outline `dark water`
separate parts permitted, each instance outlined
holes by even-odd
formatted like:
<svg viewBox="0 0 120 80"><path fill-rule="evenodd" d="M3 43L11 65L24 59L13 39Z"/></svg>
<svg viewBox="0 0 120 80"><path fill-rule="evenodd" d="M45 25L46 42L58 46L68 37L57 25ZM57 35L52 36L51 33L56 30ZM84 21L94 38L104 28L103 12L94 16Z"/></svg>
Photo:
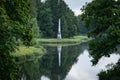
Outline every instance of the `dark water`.
<svg viewBox="0 0 120 80"><path fill-rule="evenodd" d="M111 63L115 64L118 60L120 57L119 55L113 54L112 54L110 58L102 57L96 66L92 66L91 60L92 58L89 54L88 48L88 44L86 43L81 43L81 44L73 46L64 47L60 46L54 47L49 47L45 46L47 53L42 57L38 59L38 58L34 60L30 61L27 61L19 64L20 68L20 76L18 80L98 80L97 74L103 69L104 70L105 70L111 67L106 67L106 65Z"/></svg>

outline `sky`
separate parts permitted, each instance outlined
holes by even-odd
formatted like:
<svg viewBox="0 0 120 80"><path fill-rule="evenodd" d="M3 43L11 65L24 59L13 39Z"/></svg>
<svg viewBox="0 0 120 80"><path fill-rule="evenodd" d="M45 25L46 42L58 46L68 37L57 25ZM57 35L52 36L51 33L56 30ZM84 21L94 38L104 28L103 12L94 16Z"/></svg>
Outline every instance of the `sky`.
<svg viewBox="0 0 120 80"><path fill-rule="evenodd" d="M91 2L93 0L64 0L66 3L70 8L70 10L71 8L73 12L74 10L75 15L78 15L82 13L80 9L81 9L83 5L87 2Z"/></svg>
<svg viewBox="0 0 120 80"><path fill-rule="evenodd" d="M81 9L83 5L85 5L86 2L91 2L93 0L64 0L69 7L71 10L72 8L72 10L76 16L82 13L80 9ZM46 0L41 0L43 2Z"/></svg>

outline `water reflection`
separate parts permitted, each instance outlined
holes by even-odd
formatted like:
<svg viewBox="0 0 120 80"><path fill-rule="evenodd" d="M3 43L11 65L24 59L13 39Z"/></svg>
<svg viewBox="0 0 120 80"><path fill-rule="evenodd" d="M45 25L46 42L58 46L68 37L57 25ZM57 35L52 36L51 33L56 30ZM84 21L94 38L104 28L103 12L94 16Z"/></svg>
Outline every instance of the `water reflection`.
<svg viewBox="0 0 120 80"><path fill-rule="evenodd" d="M57 46L58 55L59 59L58 57L59 63L59 68L61 65L61 54L62 46Z"/></svg>
<svg viewBox="0 0 120 80"><path fill-rule="evenodd" d="M20 66L16 64L12 57L10 55L6 55L2 54L4 55L0 55L0 80L18 80L16 79L20 76L19 75Z"/></svg>
<svg viewBox="0 0 120 80"><path fill-rule="evenodd" d="M92 66L92 64L91 59L93 59L89 57L89 53L88 50L84 50L83 54L81 54L78 58L78 62L72 66L71 70L69 71L68 75L67 75L65 80L98 80L98 78L97 74L102 70L106 70L107 69L106 64L112 64L110 63L114 64L117 63L118 59L119 61L120 55L113 54L109 57L111 58L103 57L102 57L96 66Z"/></svg>
<svg viewBox="0 0 120 80"><path fill-rule="evenodd" d="M77 62L77 58L80 52L82 52L84 50L83 47L84 44L80 44L82 45L73 46L65 47L60 46L56 47L51 47L45 46L45 47L47 51L47 52L42 58L33 60L34 61L29 61L21 63L20 62L21 70L20 75L21 77L17 80L61 80L65 79L66 76L71 68L73 64Z"/></svg>
<svg viewBox="0 0 120 80"><path fill-rule="evenodd" d="M50 80L48 77L44 76L42 76L40 80Z"/></svg>
<svg viewBox="0 0 120 80"><path fill-rule="evenodd" d="M57 48L55 47L45 47L47 50L47 54L43 56L42 60L41 58L42 62L42 66L44 66L44 70L46 70L42 72L45 72L46 71L50 73L50 74L45 73L42 75L46 76L51 80L63 80L66 76L69 71L74 63L75 62L77 61L77 57L79 54L80 49L79 48L78 46L72 46L66 47L58 46ZM45 62L46 60L46 64Z"/></svg>
<svg viewBox="0 0 120 80"><path fill-rule="evenodd" d="M117 63L117 62L120 57L119 55L113 54L109 57L111 58L102 57L96 66L92 66L91 59L92 61L92 57L90 57L88 49L88 44L86 43L82 43L82 44L74 46L62 47L63 46L53 47L45 46L47 52L42 58L31 61L24 62L20 64L21 69L20 73L20 78L17 80L98 80L98 78L97 74L103 69L104 70L106 70L111 67L106 67L106 64L113 64Z"/></svg>

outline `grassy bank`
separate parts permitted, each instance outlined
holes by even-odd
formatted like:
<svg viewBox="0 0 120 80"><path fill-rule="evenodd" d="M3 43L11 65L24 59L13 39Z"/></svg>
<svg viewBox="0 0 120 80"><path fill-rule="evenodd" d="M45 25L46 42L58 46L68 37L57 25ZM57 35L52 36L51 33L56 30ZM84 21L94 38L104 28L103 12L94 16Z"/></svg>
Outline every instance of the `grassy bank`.
<svg viewBox="0 0 120 80"><path fill-rule="evenodd" d="M86 41L91 39L86 36L76 36L71 38L55 39L37 39L38 42L42 45L49 45L47 46L52 45L63 45L61 44L65 45L69 45L76 44Z"/></svg>
<svg viewBox="0 0 120 80"><path fill-rule="evenodd" d="M15 52L11 54L15 59L16 61L21 62L33 60L33 59L41 57L45 52L44 48L42 47L37 48L35 47L29 47L29 48L25 46L20 46Z"/></svg>

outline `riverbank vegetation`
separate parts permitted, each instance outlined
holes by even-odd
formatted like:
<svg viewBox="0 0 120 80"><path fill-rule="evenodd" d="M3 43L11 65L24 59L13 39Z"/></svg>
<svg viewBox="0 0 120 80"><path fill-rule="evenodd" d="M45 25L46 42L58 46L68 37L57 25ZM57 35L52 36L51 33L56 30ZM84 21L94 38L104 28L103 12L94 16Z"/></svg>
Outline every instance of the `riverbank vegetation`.
<svg viewBox="0 0 120 80"><path fill-rule="evenodd" d="M35 47L31 47L21 46L17 49L16 50L13 54L12 52L12 56L19 56L31 54L35 52L39 54L43 54L44 52L44 48L42 47L37 48Z"/></svg>
<svg viewBox="0 0 120 80"><path fill-rule="evenodd" d="M13 57L18 57L27 55L41 55L45 53L44 51L45 51L43 47L41 47L37 48L32 46L32 47L21 46L17 49L16 50L15 52L11 54ZM35 54L33 54L33 53L34 53Z"/></svg>
<svg viewBox="0 0 120 80"><path fill-rule="evenodd" d="M34 59L42 57L45 53L46 52L44 48L42 47L35 47L31 46L33 47L20 46L15 52L10 55L19 63L27 61L35 60Z"/></svg>
<svg viewBox="0 0 120 80"><path fill-rule="evenodd" d="M67 44L65 45L69 44L68 45L72 44L81 43L81 42L90 40L91 39L86 36L75 36L71 38L55 39L38 39L36 40L40 43L38 44L45 45L58 45L62 44L60 45L65 44L63 45Z"/></svg>

